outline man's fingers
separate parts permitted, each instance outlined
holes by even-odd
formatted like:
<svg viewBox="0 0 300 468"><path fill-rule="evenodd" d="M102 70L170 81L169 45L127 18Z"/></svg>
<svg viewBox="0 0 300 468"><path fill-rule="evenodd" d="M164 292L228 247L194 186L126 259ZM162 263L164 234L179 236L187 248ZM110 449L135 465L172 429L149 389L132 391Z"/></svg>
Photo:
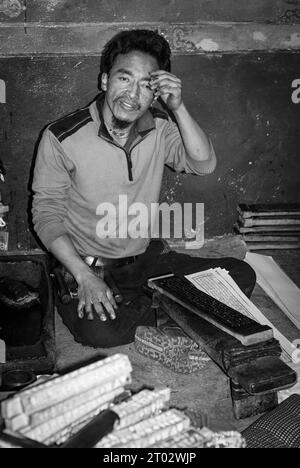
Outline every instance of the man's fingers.
<svg viewBox="0 0 300 468"><path fill-rule="evenodd" d="M166 89L175 90L179 90L177 91L181 92L181 86L177 84L173 83L167 83L167 82L163 84L159 86L158 86L157 90L160 91Z"/></svg>
<svg viewBox="0 0 300 468"><path fill-rule="evenodd" d="M78 315L78 316L81 320L84 316L85 301L82 299L80 299L78 305L77 309Z"/></svg>
<svg viewBox="0 0 300 468"><path fill-rule="evenodd" d="M116 318L116 314L114 310L114 308L115 306L117 308L115 301L112 294L110 290L108 289L106 292L106 294L102 294L98 296L98 300L102 303L105 308L106 311L113 320ZM114 307L113 308L113 303L114 305Z"/></svg>
<svg viewBox="0 0 300 468"><path fill-rule="evenodd" d="M173 78L179 80L181 79L177 77L177 76L171 73L166 71L167 70L157 70L150 73L151 78L154 79L162 77L168 77Z"/></svg>
<svg viewBox="0 0 300 468"><path fill-rule="evenodd" d="M84 308L87 315L88 320L93 320L94 316L93 317L92 305L90 301L87 301L83 299L80 299L77 308L78 316L81 320L84 316Z"/></svg>
<svg viewBox="0 0 300 468"><path fill-rule="evenodd" d="M174 95L178 93L174 93L174 91L176 88L169 86L165 86L159 90L159 94L162 96L163 95L170 94L174 94Z"/></svg>
<svg viewBox="0 0 300 468"><path fill-rule="evenodd" d="M109 297L107 297L107 298L103 303L106 309L112 320L114 320L116 318L116 314L111 302L109 299Z"/></svg>
<svg viewBox="0 0 300 468"><path fill-rule="evenodd" d="M182 86L182 84L181 80L171 76L172 77L160 77L151 81L151 86L162 86L167 84L171 84L177 86Z"/></svg>
<svg viewBox="0 0 300 468"><path fill-rule="evenodd" d="M115 312L112 306L108 300L104 302L104 306L111 319L113 320L117 317L116 316Z"/></svg>
<svg viewBox="0 0 300 468"><path fill-rule="evenodd" d="M166 85L172 85L177 86L181 88L182 86L182 81L179 79L175 77L171 76L163 76L155 78L154 78L151 80L150 85L152 89Z"/></svg>
<svg viewBox="0 0 300 468"><path fill-rule="evenodd" d="M101 321L106 321L107 319L107 318L104 311L102 306L100 302L99 301L95 301L94 304L94 308Z"/></svg>
<svg viewBox="0 0 300 468"><path fill-rule="evenodd" d="M109 288L106 292L107 297L108 299L115 309L119 308L118 307L118 306L116 302L113 294L111 290Z"/></svg>
<svg viewBox="0 0 300 468"><path fill-rule="evenodd" d="M90 300L86 300L85 307L86 312L88 320L93 320L94 318L93 310L92 305L93 307L93 302Z"/></svg>
<svg viewBox="0 0 300 468"><path fill-rule="evenodd" d="M79 294L79 300L77 310L79 318L83 318L85 312L88 320L93 320L95 312L97 314L101 321L106 321L109 316L113 321L116 317L116 313L114 309L117 309L118 307L112 292L103 281L95 277L91 283L88 287L83 287Z"/></svg>

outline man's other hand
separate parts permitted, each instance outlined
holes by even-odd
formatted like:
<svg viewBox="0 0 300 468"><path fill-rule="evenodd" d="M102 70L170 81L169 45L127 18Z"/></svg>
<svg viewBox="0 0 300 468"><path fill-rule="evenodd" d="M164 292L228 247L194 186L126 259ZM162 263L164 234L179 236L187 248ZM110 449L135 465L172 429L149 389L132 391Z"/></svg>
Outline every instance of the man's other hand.
<svg viewBox="0 0 300 468"><path fill-rule="evenodd" d="M180 79L172 74L162 70L158 70L151 73L151 78L150 85L155 97L156 98L160 96L162 100L166 103L170 110L174 112L178 110L178 109L182 103L182 83Z"/></svg>
<svg viewBox="0 0 300 468"><path fill-rule="evenodd" d="M109 316L113 321L116 317L115 309L118 309L112 292L105 282L91 271L83 277L78 285L78 297L79 301L77 310L79 318L83 318L85 312L88 319L93 321L95 312L98 315L101 321L106 321Z"/></svg>

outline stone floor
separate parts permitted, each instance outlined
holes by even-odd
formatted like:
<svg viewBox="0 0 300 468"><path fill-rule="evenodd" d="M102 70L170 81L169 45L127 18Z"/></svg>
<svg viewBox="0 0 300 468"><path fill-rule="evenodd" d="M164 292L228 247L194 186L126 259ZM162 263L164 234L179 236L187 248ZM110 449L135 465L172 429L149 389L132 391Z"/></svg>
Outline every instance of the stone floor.
<svg viewBox="0 0 300 468"><path fill-rule="evenodd" d="M95 349L83 346L75 342L73 338L61 321L60 317L56 314L56 330L57 364L58 371L65 370L72 366L83 364L92 358L110 355L118 352L127 354L131 362L133 370L132 375L132 389L138 389L144 386L168 386L171 391L171 404L179 408L186 408L199 412L208 418L209 426L215 429L236 429L242 431L257 418L250 418L238 421L234 419L229 391L229 383L227 378L219 368L211 361L204 370L188 375L178 374L168 369L156 362L137 353L133 344L109 349ZM269 251L259 252L273 257L300 288L300 250L287 251ZM281 312L273 302L266 295L257 284L252 297L255 305L265 312L267 316L277 317L282 328L295 333L295 327L291 328L291 323L287 318L283 318ZM237 245L235 251L237 257L241 258L245 252ZM221 256L219 248L211 249L213 256ZM201 256L200 252L191 251L186 253ZM232 256L232 250L226 241L228 249Z"/></svg>

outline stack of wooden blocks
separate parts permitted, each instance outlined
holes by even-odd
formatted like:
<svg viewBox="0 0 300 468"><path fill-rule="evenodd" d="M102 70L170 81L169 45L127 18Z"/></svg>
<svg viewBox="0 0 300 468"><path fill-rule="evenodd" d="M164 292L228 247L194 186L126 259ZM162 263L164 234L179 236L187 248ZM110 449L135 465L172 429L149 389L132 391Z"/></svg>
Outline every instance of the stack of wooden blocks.
<svg viewBox="0 0 300 468"><path fill-rule="evenodd" d="M246 243L249 250L274 249L296 249L300 248L300 203L278 203L276 204L239 204L238 209L239 217L237 222L234 227L236 232L242 236L242 238Z"/></svg>

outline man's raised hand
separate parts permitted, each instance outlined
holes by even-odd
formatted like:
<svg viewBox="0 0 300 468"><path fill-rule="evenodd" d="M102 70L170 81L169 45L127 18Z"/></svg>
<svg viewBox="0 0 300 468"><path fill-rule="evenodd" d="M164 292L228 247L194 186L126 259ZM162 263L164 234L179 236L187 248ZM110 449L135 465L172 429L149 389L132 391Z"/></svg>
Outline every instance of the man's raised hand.
<svg viewBox="0 0 300 468"><path fill-rule="evenodd" d="M156 98L160 96L162 100L166 103L170 110L174 112L179 108L182 103L182 83L180 79L174 75L163 70L159 70L151 73L151 78L150 85L153 92Z"/></svg>

